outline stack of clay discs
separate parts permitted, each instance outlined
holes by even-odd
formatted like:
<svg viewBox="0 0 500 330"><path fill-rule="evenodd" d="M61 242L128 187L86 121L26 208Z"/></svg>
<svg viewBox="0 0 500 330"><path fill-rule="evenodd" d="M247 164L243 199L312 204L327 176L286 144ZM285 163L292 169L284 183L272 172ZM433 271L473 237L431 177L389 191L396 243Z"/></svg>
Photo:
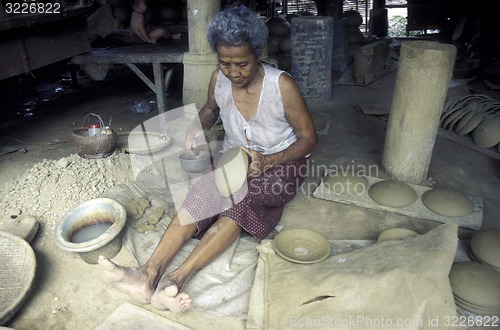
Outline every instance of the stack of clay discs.
<svg viewBox="0 0 500 330"><path fill-rule="evenodd" d="M471 259L491 267L496 270L500 272L500 230L490 230L488 231L483 231L479 232L472 236L471 241L470 239L469 255Z"/></svg>
<svg viewBox="0 0 500 330"><path fill-rule="evenodd" d="M500 273L487 265L475 262L459 262L452 265L449 275L449 279L456 306L475 314L493 316L500 315Z"/></svg>

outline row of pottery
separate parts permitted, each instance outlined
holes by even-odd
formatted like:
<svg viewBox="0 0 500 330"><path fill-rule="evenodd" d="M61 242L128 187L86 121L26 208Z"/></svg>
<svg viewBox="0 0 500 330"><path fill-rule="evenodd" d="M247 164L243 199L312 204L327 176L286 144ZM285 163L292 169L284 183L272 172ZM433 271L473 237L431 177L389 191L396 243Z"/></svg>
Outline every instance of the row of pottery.
<svg viewBox="0 0 500 330"><path fill-rule="evenodd" d="M496 316L500 315L500 230L485 230L475 233L471 238L468 249L468 253L472 261L470 262L461 262L453 264L449 274L450 282L456 306L477 315Z"/></svg>
<svg viewBox="0 0 500 330"><path fill-rule="evenodd" d="M500 152L500 102L484 95L477 94L473 94L457 98L446 100L443 106L443 110L440 120L440 127L441 127L462 136L470 134L474 143L478 146L484 148L489 148L497 146Z"/></svg>
<svg viewBox="0 0 500 330"><path fill-rule="evenodd" d="M417 201L418 196L414 189L405 183L399 181L393 180L380 181L370 186L367 177L354 175L336 176L328 176L323 179L323 185L328 189L336 193L346 194L350 195L355 194L362 194L366 189L371 198L376 202L382 205L394 208L401 208L409 206ZM424 205L433 212L444 216L455 217L467 216L473 212L473 204L466 196L461 193L451 190L443 188L435 188L427 191L421 197Z"/></svg>
<svg viewBox="0 0 500 330"><path fill-rule="evenodd" d="M481 231L473 235L471 238L468 252L471 259L491 267L496 270L500 271L500 230L484 230L486 231Z"/></svg>
<svg viewBox="0 0 500 330"><path fill-rule="evenodd" d="M450 271L449 276L450 283L456 306L472 313L480 315L496 316L500 315L500 273L491 267L479 262L468 262L458 262L453 264Z"/></svg>

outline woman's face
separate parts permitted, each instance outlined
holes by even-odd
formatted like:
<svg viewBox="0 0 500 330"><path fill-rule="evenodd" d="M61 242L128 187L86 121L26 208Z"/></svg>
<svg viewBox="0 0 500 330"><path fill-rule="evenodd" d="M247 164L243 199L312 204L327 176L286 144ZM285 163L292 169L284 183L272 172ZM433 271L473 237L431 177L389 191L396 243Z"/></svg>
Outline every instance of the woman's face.
<svg viewBox="0 0 500 330"><path fill-rule="evenodd" d="M228 46L218 45L216 48L218 56L219 67L222 72L231 82L235 86L241 88L246 87L255 77L259 67L257 56L252 53L248 45L236 46Z"/></svg>

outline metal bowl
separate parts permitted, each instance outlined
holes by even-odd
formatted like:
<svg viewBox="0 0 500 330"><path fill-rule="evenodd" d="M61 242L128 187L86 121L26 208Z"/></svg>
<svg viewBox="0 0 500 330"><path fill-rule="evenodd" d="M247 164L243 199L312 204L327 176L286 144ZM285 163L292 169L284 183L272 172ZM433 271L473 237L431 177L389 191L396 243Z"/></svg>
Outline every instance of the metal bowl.
<svg viewBox="0 0 500 330"><path fill-rule="evenodd" d="M86 262L92 264L96 264L100 254L110 258L114 257L120 250L122 246L121 238L121 234L126 222L126 211L123 205L112 199L106 198L96 198L80 204L71 210L60 220L55 229L55 239L56 243L62 250L66 251L79 253L80 257ZM88 241L74 242L74 237L76 233L83 229L96 224L109 224L109 228L96 237L90 237Z"/></svg>
<svg viewBox="0 0 500 330"><path fill-rule="evenodd" d="M179 155L179 161L183 170L189 173L200 173L207 169L210 165L210 155L208 151L201 151L195 156L186 153Z"/></svg>

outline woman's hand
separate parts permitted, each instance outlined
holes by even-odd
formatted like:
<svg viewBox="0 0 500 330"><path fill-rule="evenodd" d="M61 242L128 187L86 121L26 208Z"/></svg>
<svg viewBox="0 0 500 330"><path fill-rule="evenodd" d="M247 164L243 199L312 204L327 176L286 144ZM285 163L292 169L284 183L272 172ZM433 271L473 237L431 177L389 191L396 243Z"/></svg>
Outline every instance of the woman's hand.
<svg viewBox="0 0 500 330"><path fill-rule="evenodd" d="M241 147L247 154L247 155L251 157L251 161L249 165L248 172L248 177L258 177L268 169L272 166L271 165L267 160L266 156L259 152L258 151L241 146Z"/></svg>
<svg viewBox="0 0 500 330"><path fill-rule="evenodd" d="M191 155L196 156L199 152L197 148L198 144L199 137L203 134L203 130L197 129L191 126L187 128L185 139L185 144L186 152Z"/></svg>

